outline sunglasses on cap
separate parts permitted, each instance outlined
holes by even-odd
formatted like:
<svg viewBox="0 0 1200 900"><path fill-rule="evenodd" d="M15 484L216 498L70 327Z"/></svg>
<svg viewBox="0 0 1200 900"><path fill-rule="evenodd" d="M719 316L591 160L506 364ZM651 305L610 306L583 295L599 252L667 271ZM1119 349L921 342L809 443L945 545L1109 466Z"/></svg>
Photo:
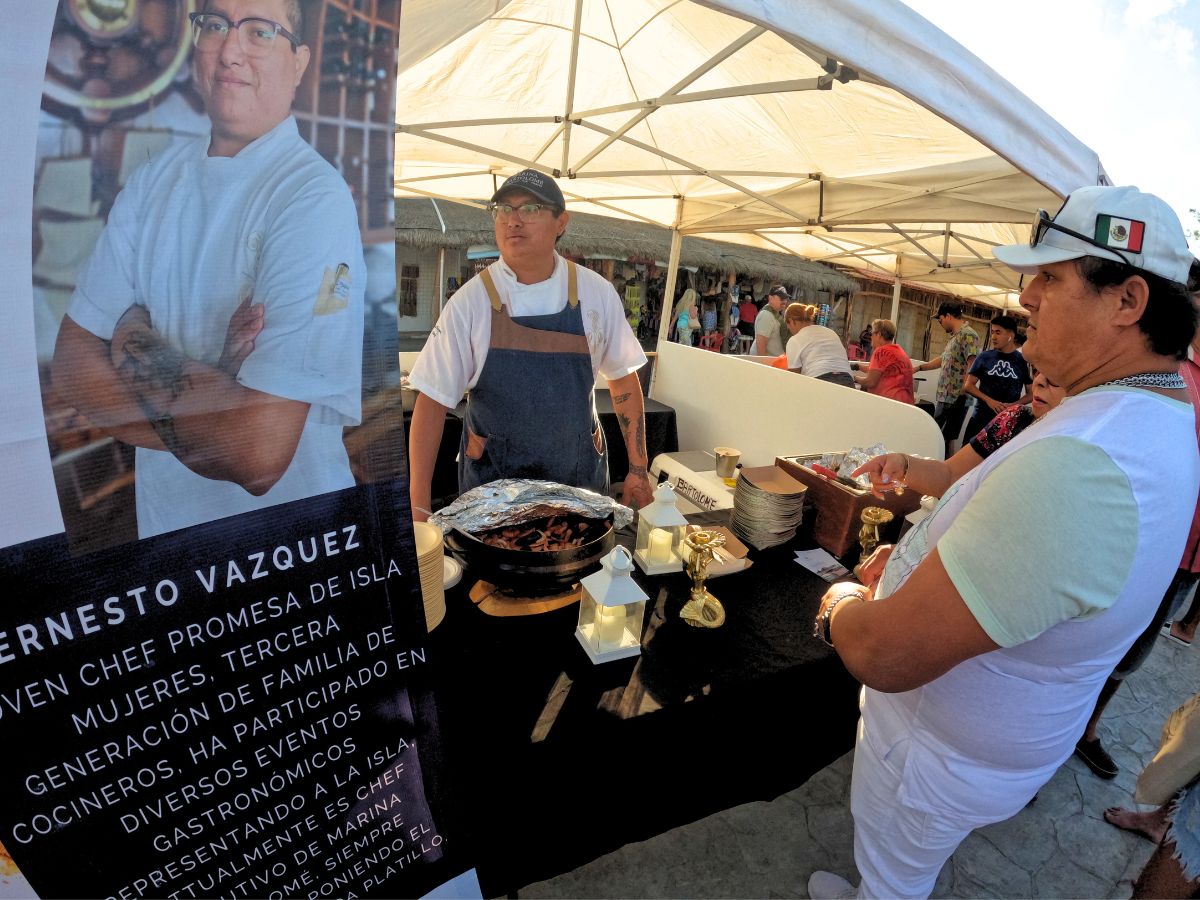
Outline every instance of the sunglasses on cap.
<svg viewBox="0 0 1200 900"><path fill-rule="evenodd" d="M1043 209L1039 209L1034 219L1029 244L1031 248L1037 247L1042 241L1048 231L1054 230L1072 237L1085 243L1114 254L1119 257L1124 264L1132 267L1133 264L1126 255L1117 249L1100 243L1095 239L1056 223L1052 217Z"/></svg>

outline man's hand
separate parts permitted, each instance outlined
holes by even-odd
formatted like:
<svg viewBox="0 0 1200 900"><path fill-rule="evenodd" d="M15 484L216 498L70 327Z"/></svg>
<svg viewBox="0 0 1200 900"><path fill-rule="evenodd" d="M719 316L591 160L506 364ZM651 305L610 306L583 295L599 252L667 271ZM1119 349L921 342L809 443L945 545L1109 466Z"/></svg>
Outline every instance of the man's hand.
<svg viewBox="0 0 1200 900"><path fill-rule="evenodd" d="M821 599L815 619L819 620L823 615L828 607L846 597L858 596L865 600L871 600L871 589L856 582L835 582L826 592Z"/></svg>
<svg viewBox="0 0 1200 900"><path fill-rule="evenodd" d="M609 381L610 394L626 448L628 463L628 472L625 479L621 501L636 510L652 502L652 491L647 477L649 462L646 448L644 402L641 386L637 373L633 372L618 379Z"/></svg>
<svg viewBox="0 0 1200 900"><path fill-rule="evenodd" d="M891 453L874 457L854 470L851 474L855 478L864 473L869 475L873 496L883 499L886 492L894 491L899 492L903 491L910 464L906 454Z"/></svg>
<svg viewBox="0 0 1200 900"><path fill-rule="evenodd" d="M261 333L265 323L264 305L252 305L252 297L248 294L231 316L228 325L222 353L216 367L232 378L236 378L242 364L254 349L257 336Z"/></svg>
<svg viewBox="0 0 1200 900"><path fill-rule="evenodd" d="M649 505L653 500L653 491L645 470L636 473L631 469L624 479L621 502L625 505L636 510Z"/></svg>
<svg viewBox="0 0 1200 900"><path fill-rule="evenodd" d="M880 544L865 560L855 567L854 572L861 582L865 586L873 592L894 549L895 545L891 544Z"/></svg>
<svg viewBox="0 0 1200 900"><path fill-rule="evenodd" d="M133 305L118 321L108 353L113 376L138 409L138 429L128 430L139 446L167 450L195 473L209 479L234 482L256 497L268 492L291 464L310 407L307 403L285 399L242 386L224 370L187 357L154 328L147 309ZM245 350L247 336L261 326L261 313L252 310L248 299L235 311L229 330L238 333L232 344ZM96 406L80 391L73 403L87 416ZM144 438L145 425L158 438L155 442Z"/></svg>

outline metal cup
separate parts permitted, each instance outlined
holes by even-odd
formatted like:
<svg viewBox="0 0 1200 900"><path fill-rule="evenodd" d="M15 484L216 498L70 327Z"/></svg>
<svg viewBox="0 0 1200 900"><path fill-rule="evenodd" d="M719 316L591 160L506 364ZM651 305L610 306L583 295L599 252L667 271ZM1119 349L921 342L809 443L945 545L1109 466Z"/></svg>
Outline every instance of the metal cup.
<svg viewBox="0 0 1200 900"><path fill-rule="evenodd" d="M716 447L713 452L716 459L716 475L721 478L730 478L734 477L737 465L740 459L740 450L727 447Z"/></svg>

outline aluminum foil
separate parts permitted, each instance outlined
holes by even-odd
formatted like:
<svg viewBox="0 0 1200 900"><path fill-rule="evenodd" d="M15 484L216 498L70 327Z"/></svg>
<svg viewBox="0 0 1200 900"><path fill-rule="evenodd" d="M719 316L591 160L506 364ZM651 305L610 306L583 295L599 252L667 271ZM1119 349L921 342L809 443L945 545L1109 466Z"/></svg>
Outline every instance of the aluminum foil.
<svg viewBox="0 0 1200 900"><path fill-rule="evenodd" d="M878 443L866 448L855 447L844 453L827 454L818 459L819 464L836 471L838 475L845 477L854 481L865 488L870 489L870 477L865 473L855 478L850 474L859 466L876 456L883 455L889 452L884 444Z"/></svg>
<svg viewBox="0 0 1200 900"><path fill-rule="evenodd" d="M447 531L453 527L472 534L498 527L515 525L561 513L572 513L589 518L602 519L612 516L615 530L626 526L633 520L633 510L607 497L592 491L543 480L521 479L500 479L467 491L451 504L429 517L429 522Z"/></svg>

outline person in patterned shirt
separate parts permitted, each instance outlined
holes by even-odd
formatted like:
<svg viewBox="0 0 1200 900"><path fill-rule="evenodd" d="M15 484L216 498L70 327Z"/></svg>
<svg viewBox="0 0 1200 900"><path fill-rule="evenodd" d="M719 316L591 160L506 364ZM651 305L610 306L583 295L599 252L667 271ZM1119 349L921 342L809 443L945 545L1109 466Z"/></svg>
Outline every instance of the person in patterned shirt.
<svg viewBox="0 0 1200 900"><path fill-rule="evenodd" d="M934 318L951 337L939 358L922 363L915 372L941 368L935 399L935 417L947 443L947 456L950 456L950 443L956 440L965 415L967 398L964 392L964 380L980 350L979 334L963 319L963 305L955 300L941 303Z"/></svg>

